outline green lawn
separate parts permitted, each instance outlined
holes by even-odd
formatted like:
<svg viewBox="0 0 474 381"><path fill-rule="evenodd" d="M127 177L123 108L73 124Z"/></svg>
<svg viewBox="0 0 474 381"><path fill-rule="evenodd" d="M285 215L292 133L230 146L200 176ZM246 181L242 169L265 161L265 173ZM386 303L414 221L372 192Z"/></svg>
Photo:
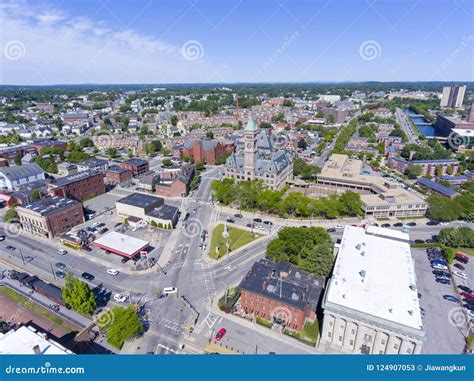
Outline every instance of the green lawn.
<svg viewBox="0 0 474 381"><path fill-rule="evenodd" d="M219 224L213 229L212 234L209 254L211 258L218 259L223 256L227 253L226 240L229 244L230 251L233 251L245 245L262 236L263 235L257 233L253 234L249 231L233 227L228 225L227 228L229 235L227 239L223 238L222 234L224 230L224 224ZM216 247L219 247L218 252L216 251Z"/></svg>

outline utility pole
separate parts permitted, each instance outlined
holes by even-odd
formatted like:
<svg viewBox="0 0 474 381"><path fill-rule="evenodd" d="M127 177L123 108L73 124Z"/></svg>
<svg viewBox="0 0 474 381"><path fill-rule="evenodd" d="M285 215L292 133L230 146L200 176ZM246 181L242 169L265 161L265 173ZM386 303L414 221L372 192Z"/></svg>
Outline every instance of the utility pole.
<svg viewBox="0 0 474 381"><path fill-rule="evenodd" d="M20 247L19 250L24 266L25 264L26 266L26 264L22 251Z"/></svg>
<svg viewBox="0 0 474 381"><path fill-rule="evenodd" d="M55 280L57 279L56 276L56 274L55 274L53 266L51 262L50 263L50 264L53 276Z"/></svg>

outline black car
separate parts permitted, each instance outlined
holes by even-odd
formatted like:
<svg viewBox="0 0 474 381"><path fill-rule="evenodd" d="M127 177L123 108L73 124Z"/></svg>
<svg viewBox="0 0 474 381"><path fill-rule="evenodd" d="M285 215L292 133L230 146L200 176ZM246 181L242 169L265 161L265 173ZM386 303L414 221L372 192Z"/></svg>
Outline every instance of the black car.
<svg viewBox="0 0 474 381"><path fill-rule="evenodd" d="M231 223L235 223L235 220L231 218L227 218L226 221L226 222Z"/></svg>
<svg viewBox="0 0 474 381"><path fill-rule="evenodd" d="M439 225L439 222L435 221L428 221L426 225L430 226L434 226Z"/></svg>
<svg viewBox="0 0 474 381"><path fill-rule="evenodd" d="M381 227L386 228L387 228L391 226L389 223L385 223L381 225Z"/></svg>
<svg viewBox="0 0 474 381"><path fill-rule="evenodd" d="M253 221L258 223L262 223L262 219L260 218L254 218Z"/></svg>
<svg viewBox="0 0 474 381"><path fill-rule="evenodd" d="M58 278L63 279L66 277L66 273L65 273L61 271L56 271L55 274Z"/></svg>
<svg viewBox="0 0 474 381"><path fill-rule="evenodd" d="M463 298L464 302L470 305L474 305L474 299L468 298Z"/></svg>
<svg viewBox="0 0 474 381"><path fill-rule="evenodd" d="M4 241L5 239L5 235L0 235L0 241Z"/></svg>
<svg viewBox="0 0 474 381"><path fill-rule="evenodd" d="M83 272L81 276L83 277L81 278L83 278L90 281L94 279L95 277L91 274L87 272Z"/></svg>
<svg viewBox="0 0 474 381"><path fill-rule="evenodd" d="M397 223L396 223L392 226L397 227L402 227L403 225L403 223L399 222Z"/></svg>
<svg viewBox="0 0 474 381"><path fill-rule="evenodd" d="M436 282L447 285L450 285L451 284L450 280L443 278L436 278Z"/></svg>
<svg viewBox="0 0 474 381"><path fill-rule="evenodd" d="M234 217L239 218L243 218L243 215L239 213L235 214L234 213Z"/></svg>
<svg viewBox="0 0 474 381"><path fill-rule="evenodd" d="M473 291L472 289L467 286L462 285L458 285L458 288L468 293L472 293Z"/></svg>
<svg viewBox="0 0 474 381"><path fill-rule="evenodd" d="M448 273L448 272L441 270L433 270L433 274L435 274L437 276L447 278L451 278L451 274Z"/></svg>
<svg viewBox="0 0 474 381"><path fill-rule="evenodd" d="M474 304L470 304L466 303L463 305L466 309L468 309L472 311L474 311Z"/></svg>
<svg viewBox="0 0 474 381"><path fill-rule="evenodd" d="M270 222L272 221L266 220L262 222L267 225L271 225L274 223Z"/></svg>
<svg viewBox="0 0 474 381"><path fill-rule="evenodd" d="M408 223L407 224L407 225L412 227L417 225L416 224L415 222L410 222Z"/></svg>
<svg viewBox="0 0 474 381"><path fill-rule="evenodd" d="M336 232L336 229L334 228L328 228L327 231L328 233L332 233Z"/></svg>
<svg viewBox="0 0 474 381"><path fill-rule="evenodd" d="M422 244L426 241L420 239L416 239L414 240L415 244Z"/></svg>
<svg viewBox="0 0 474 381"><path fill-rule="evenodd" d="M9 245L7 246L6 247L7 250L12 252L13 251L17 249L13 246Z"/></svg>
<svg viewBox="0 0 474 381"><path fill-rule="evenodd" d="M60 269L64 270L66 267L67 266L63 263L59 262L54 265Z"/></svg>

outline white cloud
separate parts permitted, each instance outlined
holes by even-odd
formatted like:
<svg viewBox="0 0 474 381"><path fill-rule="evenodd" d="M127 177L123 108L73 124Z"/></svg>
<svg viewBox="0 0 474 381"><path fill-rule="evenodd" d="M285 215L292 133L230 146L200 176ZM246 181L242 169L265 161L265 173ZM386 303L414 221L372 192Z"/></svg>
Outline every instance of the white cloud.
<svg viewBox="0 0 474 381"><path fill-rule="evenodd" d="M25 47L24 57L15 61L6 59L4 54L0 71L0 84L110 83L144 83L189 82L205 81L204 74L210 72L215 75L217 65L213 65L204 58L193 62L183 59L180 50L182 41L174 44L139 32L130 28L119 29L102 21L68 14L65 10L48 7L43 9L23 2L0 4L0 21L2 28L0 39L2 53L9 41L20 41Z"/></svg>

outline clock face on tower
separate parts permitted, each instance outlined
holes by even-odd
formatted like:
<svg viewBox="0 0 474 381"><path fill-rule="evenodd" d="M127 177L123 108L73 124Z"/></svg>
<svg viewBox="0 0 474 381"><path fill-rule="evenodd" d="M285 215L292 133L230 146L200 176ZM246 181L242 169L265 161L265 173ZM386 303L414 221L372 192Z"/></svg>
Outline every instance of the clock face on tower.
<svg viewBox="0 0 474 381"><path fill-rule="evenodd" d="M253 145L251 144L253 143L247 143L247 148L250 149L251 149Z"/></svg>

